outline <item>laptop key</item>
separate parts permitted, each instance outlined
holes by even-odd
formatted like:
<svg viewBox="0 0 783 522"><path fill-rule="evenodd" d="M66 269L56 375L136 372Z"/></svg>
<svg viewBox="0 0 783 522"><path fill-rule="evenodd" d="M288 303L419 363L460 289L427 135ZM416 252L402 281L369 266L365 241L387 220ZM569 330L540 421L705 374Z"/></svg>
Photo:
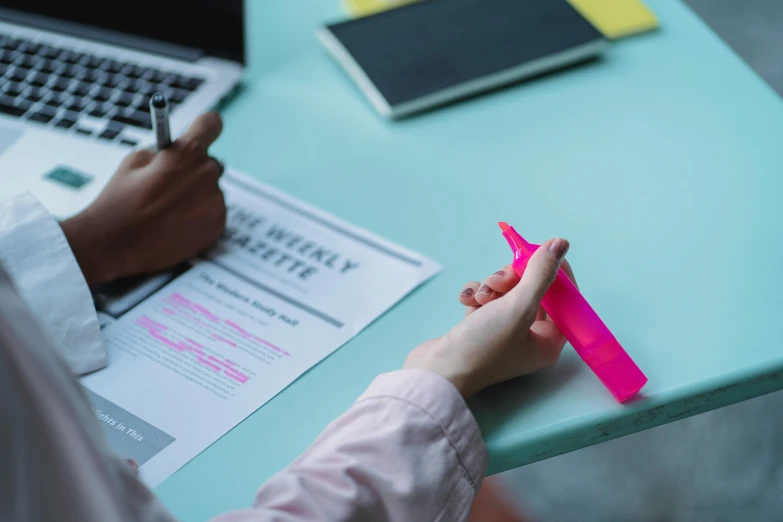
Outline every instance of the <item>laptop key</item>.
<svg viewBox="0 0 783 522"><path fill-rule="evenodd" d="M20 67L24 67L31 68L35 65L35 60L30 56L23 54L17 54L14 60L14 64Z"/></svg>
<svg viewBox="0 0 783 522"><path fill-rule="evenodd" d="M38 70L44 73L50 74L61 67L61 62L55 62L52 60L46 59L42 59L37 65L37 70Z"/></svg>
<svg viewBox="0 0 783 522"><path fill-rule="evenodd" d="M66 78L74 78L80 72L84 70L82 67L71 64L66 64L64 68L59 72L60 76Z"/></svg>
<svg viewBox="0 0 783 522"><path fill-rule="evenodd" d="M36 73L29 78L28 81L32 86L38 87L42 87L48 83L50 76L43 73Z"/></svg>
<svg viewBox="0 0 783 522"><path fill-rule="evenodd" d="M117 73L123 68L123 64L113 59L108 58L104 58L98 63L97 67L108 72L113 73Z"/></svg>
<svg viewBox="0 0 783 522"><path fill-rule="evenodd" d="M15 97L20 95L24 91L24 87L18 83L7 83L6 86L5 93L9 96Z"/></svg>
<svg viewBox="0 0 783 522"><path fill-rule="evenodd" d="M54 47L47 45L45 45L39 50L38 55L41 57L50 59L55 58L61 54L62 49Z"/></svg>
<svg viewBox="0 0 783 522"><path fill-rule="evenodd" d="M187 90L187 91L192 92L196 90L204 81L204 79L195 77L183 77L181 76L175 87Z"/></svg>
<svg viewBox="0 0 783 522"><path fill-rule="evenodd" d="M97 118L104 118L107 114L111 108L111 105L107 104L97 104L88 112L89 116Z"/></svg>
<svg viewBox="0 0 783 522"><path fill-rule="evenodd" d="M114 101L115 105L123 108L128 107L132 105L135 98L133 95L124 92L118 96Z"/></svg>
<svg viewBox="0 0 783 522"><path fill-rule="evenodd" d="M35 87L31 87L29 90L24 93L26 99L32 102L37 102L41 100L46 93L46 91L40 88Z"/></svg>
<svg viewBox="0 0 783 522"><path fill-rule="evenodd" d="M112 121L129 125L149 130L153 129L152 128L151 120L149 114L137 111L123 114L118 114L112 117Z"/></svg>
<svg viewBox="0 0 783 522"><path fill-rule="evenodd" d="M48 116L43 114L37 113L33 113L28 116L27 120L42 123L48 123L52 120L52 116Z"/></svg>
<svg viewBox="0 0 783 522"><path fill-rule="evenodd" d="M81 57L78 63L86 67L92 68L96 68L99 66L103 59L93 55L82 53Z"/></svg>
<svg viewBox="0 0 783 522"><path fill-rule="evenodd" d="M3 50L0 54L0 64L6 65L10 65L14 62L14 58L13 53L9 51Z"/></svg>
<svg viewBox="0 0 783 522"><path fill-rule="evenodd" d="M179 78L178 75L172 73L165 76L160 83L167 86L173 86L177 83Z"/></svg>
<svg viewBox="0 0 783 522"><path fill-rule="evenodd" d="M57 91L49 91L47 94L44 89L45 95L45 100L54 100L60 103L60 104L67 100L70 96L65 93Z"/></svg>
<svg viewBox="0 0 783 522"><path fill-rule="evenodd" d="M21 40L17 38L9 38L6 43L5 45L6 49L14 50L18 48L22 43L22 40Z"/></svg>
<svg viewBox="0 0 783 522"><path fill-rule="evenodd" d="M109 121L107 125L107 128L115 131L119 133L123 131L126 127L126 125L122 123L119 123L115 121Z"/></svg>
<svg viewBox="0 0 783 522"><path fill-rule="evenodd" d="M113 74L105 84L109 87L116 88L127 83L128 83L128 78L124 76L119 74Z"/></svg>
<svg viewBox="0 0 783 522"><path fill-rule="evenodd" d="M106 73L95 69L91 69L86 67L80 67L74 76L74 78L84 81L95 83L99 82L101 79L106 77Z"/></svg>
<svg viewBox="0 0 783 522"><path fill-rule="evenodd" d="M50 86L52 90L61 92L67 90L71 83L71 80L63 77L59 77L52 82L51 86Z"/></svg>
<svg viewBox="0 0 783 522"><path fill-rule="evenodd" d="M81 60L84 54L69 50L66 49L61 55L60 58L63 61L68 64L75 64Z"/></svg>
<svg viewBox="0 0 783 522"><path fill-rule="evenodd" d="M190 93L188 91L180 89L173 89L173 91L168 98L170 102L177 104L182 103L185 99Z"/></svg>
<svg viewBox="0 0 783 522"><path fill-rule="evenodd" d="M92 89L92 85L86 82L82 82L77 84L73 87L71 91L74 95L79 96L85 96L89 94Z"/></svg>
<svg viewBox="0 0 783 522"><path fill-rule="evenodd" d="M0 113L13 116L18 117L22 116L27 110L27 108L21 107L14 103L14 99L7 96L0 95Z"/></svg>
<svg viewBox="0 0 783 522"><path fill-rule="evenodd" d="M43 123L48 123L54 118L54 114L49 112L45 112L44 109L52 109L48 107L43 107L40 111L32 113L28 116L28 120Z"/></svg>
<svg viewBox="0 0 783 522"><path fill-rule="evenodd" d="M163 71L158 70L154 70L154 72L153 76L148 80L154 83L161 83L170 73Z"/></svg>
<svg viewBox="0 0 783 522"><path fill-rule="evenodd" d="M42 44L27 41L22 43L18 48L18 50L27 54L36 55L42 47Z"/></svg>
<svg viewBox="0 0 783 522"><path fill-rule="evenodd" d="M56 109L49 107L44 106L37 111L43 114L54 116L58 113L57 109Z"/></svg>
<svg viewBox="0 0 783 522"><path fill-rule="evenodd" d="M156 87L152 84L146 83L142 85L137 85L138 93L143 96L149 97L156 92Z"/></svg>
<svg viewBox="0 0 783 522"><path fill-rule="evenodd" d="M112 140L118 136L119 132L112 129L106 129L97 137L101 138L99 139Z"/></svg>
<svg viewBox="0 0 783 522"><path fill-rule="evenodd" d="M77 128L76 131L76 133L84 135L90 135L92 134L92 130L85 128Z"/></svg>
<svg viewBox="0 0 783 522"><path fill-rule="evenodd" d="M63 102L61 99L57 98L49 98L44 101L44 102L46 106L57 108L61 106Z"/></svg>
<svg viewBox="0 0 783 522"><path fill-rule="evenodd" d="M80 98L72 98L69 102L66 108L67 110L75 112L80 112L84 109L85 105L84 100Z"/></svg>
<svg viewBox="0 0 783 522"><path fill-rule="evenodd" d="M112 73L118 73L123 69L124 65L124 64L116 60L112 60L109 68L108 71Z"/></svg>
<svg viewBox="0 0 783 522"><path fill-rule="evenodd" d="M136 146L138 142L135 140L124 138L126 139L121 139L120 143L127 146L134 147Z"/></svg>
<svg viewBox="0 0 783 522"><path fill-rule="evenodd" d="M137 79L141 77L145 72L145 68L138 65L132 64L127 64L119 71L124 75L132 79Z"/></svg>
<svg viewBox="0 0 783 522"><path fill-rule="evenodd" d="M32 69L21 67L16 67L14 71L10 74L8 80L16 82L20 82L26 79Z"/></svg>
<svg viewBox="0 0 783 522"><path fill-rule="evenodd" d="M53 125L56 127L64 129L68 129L72 127L76 122L76 120L72 120L65 117L64 117L60 119Z"/></svg>
<svg viewBox="0 0 783 522"><path fill-rule="evenodd" d="M93 96L94 99L99 102L105 102L109 100L113 93L112 89L107 88L103 87L99 89Z"/></svg>

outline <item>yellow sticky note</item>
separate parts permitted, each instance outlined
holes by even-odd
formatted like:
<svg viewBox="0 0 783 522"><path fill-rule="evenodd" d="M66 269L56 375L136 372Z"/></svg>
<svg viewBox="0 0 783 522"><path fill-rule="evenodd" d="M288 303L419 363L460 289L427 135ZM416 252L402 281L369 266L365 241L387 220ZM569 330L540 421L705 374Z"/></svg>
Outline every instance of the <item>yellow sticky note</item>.
<svg viewBox="0 0 783 522"><path fill-rule="evenodd" d="M406 4L417 0L344 0L345 5L352 16L357 17L369 15Z"/></svg>
<svg viewBox="0 0 783 522"><path fill-rule="evenodd" d="M571 5L578 11L608 39L618 39L635 34L652 30L658 27L658 21L654 14L639 0L568 0Z"/></svg>

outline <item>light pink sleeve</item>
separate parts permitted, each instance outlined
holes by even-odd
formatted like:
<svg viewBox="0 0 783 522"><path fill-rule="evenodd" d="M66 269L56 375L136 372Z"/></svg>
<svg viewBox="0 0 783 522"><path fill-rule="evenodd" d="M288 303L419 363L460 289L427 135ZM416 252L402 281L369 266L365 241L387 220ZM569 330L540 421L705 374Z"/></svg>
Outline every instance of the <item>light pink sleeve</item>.
<svg viewBox="0 0 783 522"><path fill-rule="evenodd" d="M472 501L480 487L487 463L487 453L476 422L461 396L450 382L436 374L420 370L401 370L379 376L348 411L329 425L304 454L261 487L252 509L230 513L217 517L214 522L303 521L463 521L467 519Z"/></svg>

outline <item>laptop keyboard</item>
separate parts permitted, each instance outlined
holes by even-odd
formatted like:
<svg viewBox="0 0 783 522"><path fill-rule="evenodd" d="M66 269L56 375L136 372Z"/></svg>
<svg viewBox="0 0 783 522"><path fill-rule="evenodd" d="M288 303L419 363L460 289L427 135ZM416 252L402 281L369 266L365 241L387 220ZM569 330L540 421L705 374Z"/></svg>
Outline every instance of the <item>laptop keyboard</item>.
<svg viewBox="0 0 783 522"><path fill-rule="evenodd" d="M16 37L0 33L0 113L62 130L109 141L114 141L130 147L137 145L136 139L123 133L128 128L151 130L152 126L149 112L149 97L156 92L166 93L172 112L205 81L201 78L173 73L137 64Z"/></svg>

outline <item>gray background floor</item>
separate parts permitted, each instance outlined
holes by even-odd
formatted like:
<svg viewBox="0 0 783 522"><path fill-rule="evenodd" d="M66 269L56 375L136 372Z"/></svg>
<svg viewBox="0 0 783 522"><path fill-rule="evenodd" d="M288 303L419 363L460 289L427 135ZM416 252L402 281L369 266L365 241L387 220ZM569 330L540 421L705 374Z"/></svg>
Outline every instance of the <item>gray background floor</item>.
<svg viewBox="0 0 783 522"><path fill-rule="evenodd" d="M522 510L535 521L611 522L616 521L661 522L741 521L746 522L783 521L783 391L530 465L503 475L503 484ZM774 89L783 97L783 0L685 0L694 10L709 25Z"/></svg>

